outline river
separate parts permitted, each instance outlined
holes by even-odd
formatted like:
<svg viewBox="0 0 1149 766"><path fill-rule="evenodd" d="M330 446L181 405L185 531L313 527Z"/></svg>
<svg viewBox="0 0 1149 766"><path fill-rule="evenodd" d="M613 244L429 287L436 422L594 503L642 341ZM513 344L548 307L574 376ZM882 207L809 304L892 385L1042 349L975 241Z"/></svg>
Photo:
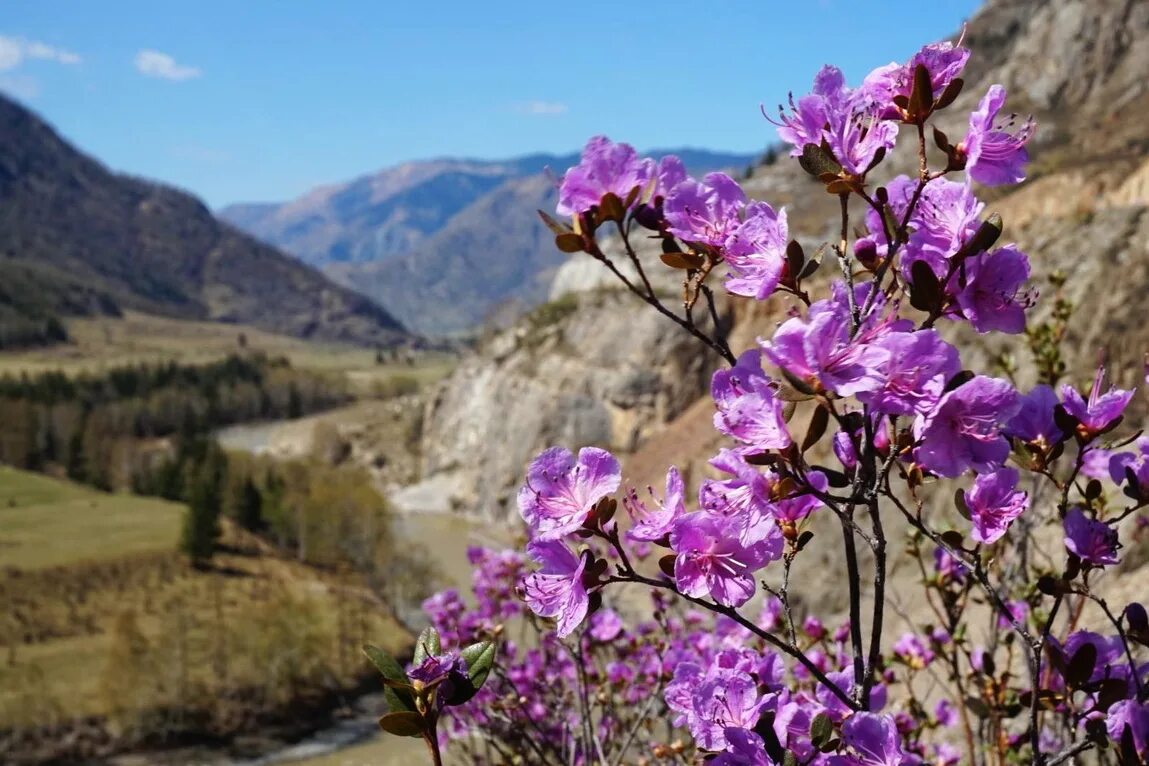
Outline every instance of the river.
<svg viewBox="0 0 1149 766"><path fill-rule="evenodd" d="M382 699L376 695L368 695L352 702L353 713L350 717L302 741L255 760L229 759L205 752L184 760L186 766L273 766L290 763L296 766L415 766L430 762L422 742L415 739L404 739L382 734L375 721L381 713ZM433 553L441 586L465 588L469 585L471 569L465 556L468 545L498 545L507 543L510 535L455 514L408 508L392 517L392 529L398 545L423 546ZM216 433L217 440L227 449L269 454L290 453L298 450L284 449L285 445L306 443L315 424L328 417L339 419L344 413L338 411L297 420L231 426Z"/></svg>

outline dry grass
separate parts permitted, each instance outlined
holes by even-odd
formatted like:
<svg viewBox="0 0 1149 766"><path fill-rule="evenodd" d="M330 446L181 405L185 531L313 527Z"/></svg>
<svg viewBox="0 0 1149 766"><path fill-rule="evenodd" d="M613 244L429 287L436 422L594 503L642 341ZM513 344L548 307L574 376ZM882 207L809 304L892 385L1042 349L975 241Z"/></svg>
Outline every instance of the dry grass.
<svg viewBox="0 0 1149 766"><path fill-rule="evenodd" d="M350 573L318 570L279 556L252 537L228 528L224 538L228 551L216 557L212 571L193 570L175 551L181 505L98 493L65 482L0 468L0 540L20 539L25 544L0 550L0 696L0 728L34 726L90 715L106 716L136 726L150 708L210 709L217 719L240 716L249 708L287 703L302 690L352 682L365 667L356 647L367 639L400 651L411 639L372 592Z"/></svg>
<svg viewBox="0 0 1149 766"><path fill-rule="evenodd" d="M173 319L128 311L123 318L80 318L68 320L66 324L72 342L52 347L0 354L0 373L31 373L60 369L70 373L105 370L112 367L145 362L174 361L185 363L204 363L219 359L244 348L290 359L294 366L306 369L356 374L370 381L400 374L410 374L421 380L441 376L453 365L448 355L420 355L413 366L402 362L377 365L374 350L358 346L317 342L271 333L242 325ZM241 334L246 344L239 344Z"/></svg>

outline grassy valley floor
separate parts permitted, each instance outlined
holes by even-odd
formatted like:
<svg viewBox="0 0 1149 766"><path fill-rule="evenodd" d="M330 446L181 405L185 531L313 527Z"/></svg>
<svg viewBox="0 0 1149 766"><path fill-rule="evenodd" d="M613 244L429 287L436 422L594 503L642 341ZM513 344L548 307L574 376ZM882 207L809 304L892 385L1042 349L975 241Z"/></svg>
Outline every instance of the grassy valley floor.
<svg viewBox="0 0 1149 766"><path fill-rule="evenodd" d="M354 573L308 567L280 555L252 536L226 528L223 551L205 571L192 568L176 551L183 506L176 503L93 491L72 483L0 467L0 650L0 760L10 764L58 758L102 757L122 748L165 746L199 740L221 743L265 725L288 725L336 706L340 693L358 691L371 675L357 648L365 640L376 641L401 654L411 639L386 607Z"/></svg>

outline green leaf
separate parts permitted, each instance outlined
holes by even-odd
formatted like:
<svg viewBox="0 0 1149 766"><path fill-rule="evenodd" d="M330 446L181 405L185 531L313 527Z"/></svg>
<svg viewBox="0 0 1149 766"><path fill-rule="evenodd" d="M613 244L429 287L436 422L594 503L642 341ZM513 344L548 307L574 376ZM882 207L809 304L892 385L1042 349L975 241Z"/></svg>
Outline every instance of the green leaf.
<svg viewBox="0 0 1149 766"><path fill-rule="evenodd" d="M417 640L415 645L412 663L416 666L420 665L431 656L435 656L441 654L441 643L439 635L434 627L428 627L422 631Z"/></svg>
<svg viewBox="0 0 1149 766"><path fill-rule="evenodd" d="M382 730L393 735L405 737L422 737L425 731L425 723L423 718L419 713L410 711L388 712L377 721Z"/></svg>
<svg viewBox="0 0 1149 766"><path fill-rule="evenodd" d="M466 678L470 678L472 688L469 695L457 702L453 699L449 699L450 704L459 705L467 701L476 694L478 690L482 688L495 663L495 641L481 641L461 650L460 655L466 662Z"/></svg>
<svg viewBox="0 0 1149 766"><path fill-rule="evenodd" d="M815 144L806 144L799 159L799 165L811 175L819 178L826 173L837 177L843 171L842 167L827 150Z"/></svg>
<svg viewBox="0 0 1149 766"><path fill-rule="evenodd" d="M834 733L832 719L825 713L820 713L812 720L810 730L811 744L817 749L821 750L831 739Z"/></svg>
<svg viewBox="0 0 1149 766"><path fill-rule="evenodd" d="M410 680L397 661L381 648L367 643L363 648L363 652L385 679L389 682L384 690L384 696L390 711L394 712L415 710L414 699L409 691L410 685ZM399 684L398 689L390 684Z"/></svg>

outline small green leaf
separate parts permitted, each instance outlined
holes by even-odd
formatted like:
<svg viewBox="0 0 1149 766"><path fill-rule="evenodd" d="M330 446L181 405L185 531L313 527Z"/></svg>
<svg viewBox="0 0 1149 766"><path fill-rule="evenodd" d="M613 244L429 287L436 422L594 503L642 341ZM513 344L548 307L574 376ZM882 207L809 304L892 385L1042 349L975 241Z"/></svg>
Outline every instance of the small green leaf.
<svg viewBox="0 0 1149 766"><path fill-rule="evenodd" d="M430 657L441 654L441 642L438 632L432 627L428 627L421 632L416 642L412 662L413 666L419 666Z"/></svg>
<svg viewBox="0 0 1149 766"><path fill-rule="evenodd" d="M825 174L837 176L843 171L842 167L827 150L815 144L806 144L799 159L799 165L811 175L819 178Z"/></svg>
<svg viewBox="0 0 1149 766"><path fill-rule="evenodd" d="M384 691L384 696L390 711L394 712L407 711L413 711L415 707L413 698L407 689L410 685L410 680L397 661L386 652L378 647L367 643L363 648L363 652L384 678L388 682Z"/></svg>
<svg viewBox="0 0 1149 766"><path fill-rule="evenodd" d="M820 713L812 720L810 730L811 744L816 748L820 750L829 742L833 735L833 723L829 716L825 713Z"/></svg>
<svg viewBox="0 0 1149 766"><path fill-rule="evenodd" d="M377 721L382 730L395 736L410 737L422 737L425 731L425 724L421 715L416 712L408 711L399 711L385 714Z"/></svg>
<svg viewBox="0 0 1149 766"><path fill-rule="evenodd" d="M492 668L496 657L496 644L490 640L473 644L463 649L460 653L461 657L466 661L468 676L476 691L482 687Z"/></svg>

